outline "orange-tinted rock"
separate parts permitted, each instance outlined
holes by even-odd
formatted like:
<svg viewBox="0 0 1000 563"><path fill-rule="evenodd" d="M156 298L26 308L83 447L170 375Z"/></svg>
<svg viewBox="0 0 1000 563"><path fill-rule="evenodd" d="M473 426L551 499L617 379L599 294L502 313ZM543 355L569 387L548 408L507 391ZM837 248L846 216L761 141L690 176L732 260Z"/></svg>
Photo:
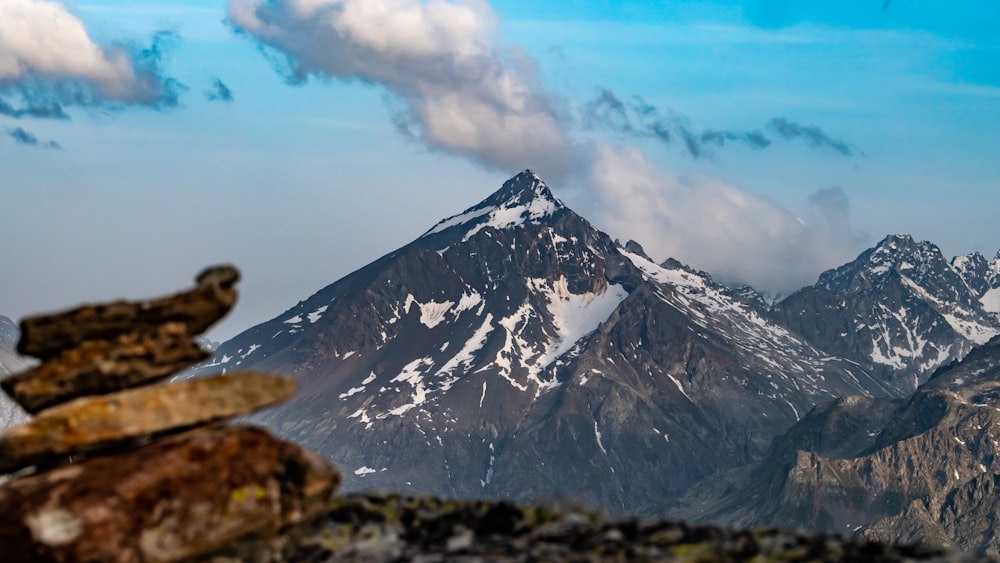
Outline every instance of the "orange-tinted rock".
<svg viewBox="0 0 1000 563"><path fill-rule="evenodd" d="M108 341L89 341L64 352L35 368L0 381L0 386L28 412L33 413L77 397L109 393L154 382L171 375L210 356L191 337L182 323L167 323L148 333L126 333Z"/></svg>
<svg viewBox="0 0 1000 563"><path fill-rule="evenodd" d="M196 558L249 534L267 536L286 526L310 519L322 510L340 480L335 470L313 453L277 439L261 429L218 424L178 434L114 456L97 457L9 482L0 488L0 559L13 562L165 562Z"/></svg>
<svg viewBox="0 0 1000 563"><path fill-rule="evenodd" d="M128 441L174 430L187 428L246 413L283 401L294 393L295 382L287 378L262 373L240 372L229 375L196 378L174 383L153 385L102 396L80 398L40 412L33 420L0 434L0 474L33 465L49 463L68 455L97 451Z"/></svg>
<svg viewBox="0 0 1000 563"><path fill-rule="evenodd" d="M234 286L239 279L239 273L233 266L220 266L207 269L199 275L194 289L161 299L143 302L119 301L105 304L87 305L61 313L26 318L21 321L21 334L17 349L20 354L48 359L90 340L110 340L122 334L133 332L140 333L153 331L162 324L173 322L182 323L190 335L200 334L227 313L236 301L237 293Z"/></svg>

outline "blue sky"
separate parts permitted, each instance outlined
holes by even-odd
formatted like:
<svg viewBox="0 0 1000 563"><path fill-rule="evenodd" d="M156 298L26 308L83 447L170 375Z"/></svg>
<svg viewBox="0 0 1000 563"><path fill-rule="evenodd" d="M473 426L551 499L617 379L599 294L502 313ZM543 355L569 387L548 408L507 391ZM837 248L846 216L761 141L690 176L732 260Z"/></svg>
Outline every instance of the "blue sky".
<svg viewBox="0 0 1000 563"><path fill-rule="evenodd" d="M269 317L485 197L519 169L535 168L566 203L615 236L638 239L656 260L673 256L727 280L782 292L814 280L822 269L840 264L889 233L906 232L938 244L948 256L979 250L992 256L1000 246L1000 163L995 135L1000 125L1000 12L992 2L845 1L473 2L398 0L174 0L167 2L0 0L0 222L4 227L0 313L14 317L97 299L151 296L185 287L203 265L232 261L244 271L242 303L213 335L222 339Z"/></svg>

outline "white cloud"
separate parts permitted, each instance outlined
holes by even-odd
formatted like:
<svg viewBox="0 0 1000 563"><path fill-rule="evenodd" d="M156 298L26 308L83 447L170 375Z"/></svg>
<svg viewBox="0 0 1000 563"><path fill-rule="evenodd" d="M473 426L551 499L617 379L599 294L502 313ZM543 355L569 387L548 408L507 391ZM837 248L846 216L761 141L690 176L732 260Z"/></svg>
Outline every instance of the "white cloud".
<svg viewBox="0 0 1000 563"><path fill-rule="evenodd" d="M846 196L837 190L836 205L827 203L834 194L826 189L812 198L827 220L826 224L809 224L777 205L740 188L709 177L698 177L682 181L651 163L634 146L614 147L596 142L587 186L598 197L601 216L597 220L616 236L637 240L656 260L672 257L692 266L708 271L721 280L732 283L747 283L760 290L788 292L813 282L819 272L852 259L858 252L858 237L851 234L847 214Z"/></svg>
<svg viewBox="0 0 1000 563"><path fill-rule="evenodd" d="M503 49L493 38L497 18L485 1L469 0L420 2L413 0L229 0L228 17L234 27L286 55L292 78L300 81L312 76L362 81L381 85L399 101L396 120L401 130L435 149L463 155L510 173L530 166L554 180L564 177L570 169L574 150L558 110L538 84L532 61L514 49Z"/></svg>
<svg viewBox="0 0 1000 563"><path fill-rule="evenodd" d="M553 183L582 184L600 223L617 236L637 239L656 258L672 257L708 271L725 281L748 283L766 291L790 291L813 281L820 271L855 256L857 236L840 236L850 229L842 192L818 194L813 203L822 213L817 227L808 225L779 206L738 187L705 177L681 181L647 161L637 148L574 141L569 125L538 83L534 61L514 48L502 49L494 38L497 18L485 1L469 0L229 0L228 17L232 26L286 57L290 78L299 81L313 77L358 80L383 86L400 107L395 117L402 130L431 147L510 172L532 167Z"/></svg>
<svg viewBox="0 0 1000 563"><path fill-rule="evenodd" d="M13 89L25 97L64 103L70 103L169 104L176 102L172 82L164 80L157 71L155 58L146 53L146 60L140 60L125 47L107 47L96 44L89 36L81 20L69 12L62 3L46 0L1 0L0 5L0 92Z"/></svg>

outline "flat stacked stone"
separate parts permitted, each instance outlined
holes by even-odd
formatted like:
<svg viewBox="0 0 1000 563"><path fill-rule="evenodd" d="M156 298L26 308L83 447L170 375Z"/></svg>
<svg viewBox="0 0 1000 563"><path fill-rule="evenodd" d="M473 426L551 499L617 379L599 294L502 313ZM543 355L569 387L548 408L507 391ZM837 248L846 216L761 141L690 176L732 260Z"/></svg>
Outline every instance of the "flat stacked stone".
<svg viewBox="0 0 1000 563"><path fill-rule="evenodd" d="M313 453L277 439L263 430L217 422L281 402L295 393L292 379L263 373L241 372L166 383L162 380L209 356L194 339L229 311L237 299L238 270L230 266L210 268L197 277L194 289L156 300L87 305L69 311L21 320L20 352L43 360L42 365L0 381L3 390L35 417L0 435L0 474L21 471L20 476L0 486L0 552L16 561L173 561L190 559L243 536L264 537L318 514L341 479L335 469Z"/></svg>
<svg viewBox="0 0 1000 563"><path fill-rule="evenodd" d="M0 435L0 474L50 461L64 456L106 449L122 442L156 435L176 429L184 429L243 414L283 401L294 393L294 383L289 379L272 375L246 372L236 374L197 378L186 381L123 391L107 395L79 399L42 411L32 420Z"/></svg>

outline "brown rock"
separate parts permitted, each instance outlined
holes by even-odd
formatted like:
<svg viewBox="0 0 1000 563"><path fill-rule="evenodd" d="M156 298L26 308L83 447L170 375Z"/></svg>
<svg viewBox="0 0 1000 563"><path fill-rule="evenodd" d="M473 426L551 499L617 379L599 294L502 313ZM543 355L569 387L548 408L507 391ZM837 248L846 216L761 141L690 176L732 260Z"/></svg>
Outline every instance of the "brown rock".
<svg viewBox="0 0 1000 563"><path fill-rule="evenodd" d="M31 421L0 434L0 474L29 466L53 462L67 455L97 451L128 441L178 429L186 428L246 413L283 401L294 393L295 382L287 378L261 373L240 372L229 375L196 378L181 382L149 386L97 397L85 397L42 411Z"/></svg>
<svg viewBox="0 0 1000 563"><path fill-rule="evenodd" d="M210 356L191 337L182 323L166 323L155 331L143 334L135 333L122 334L110 341L88 341L49 360L35 368L0 381L0 386L28 412L33 413L77 397L109 393L154 382L173 374Z"/></svg>
<svg viewBox="0 0 1000 563"><path fill-rule="evenodd" d="M217 424L179 434L112 457L98 457L12 481L0 487L0 551L5 562L166 562L198 557L246 535L267 536L284 527L310 519L324 508L340 479L336 471L315 454L276 439L261 429Z"/></svg>
<svg viewBox="0 0 1000 563"><path fill-rule="evenodd" d="M145 333L153 331L160 325L170 322L183 323L189 335L200 334L227 313L236 301L237 293L234 287L239 278L239 272L233 266L218 266L206 270L197 277L197 285L194 289L161 299L144 302L119 301L105 304L87 305L61 313L26 318L21 321L21 335L18 347L19 354L49 359L88 340L108 340L129 332Z"/></svg>

